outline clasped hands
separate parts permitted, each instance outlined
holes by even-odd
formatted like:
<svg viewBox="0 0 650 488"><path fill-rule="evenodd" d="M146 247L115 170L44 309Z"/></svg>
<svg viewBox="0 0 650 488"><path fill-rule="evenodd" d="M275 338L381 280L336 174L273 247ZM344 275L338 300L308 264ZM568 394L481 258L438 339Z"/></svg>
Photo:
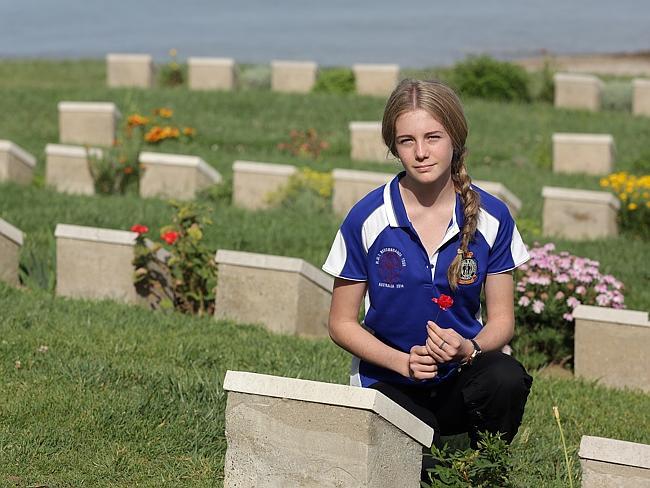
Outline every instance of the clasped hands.
<svg viewBox="0 0 650 488"><path fill-rule="evenodd" d="M409 375L412 379L419 380L433 379L437 374L438 370L438 365L449 362L461 362L467 359L471 353L473 349L471 342L463 337L452 329L444 329L440 327L433 321L427 321L427 332L428 336L425 344L421 346L417 345L411 348L409 356Z"/></svg>

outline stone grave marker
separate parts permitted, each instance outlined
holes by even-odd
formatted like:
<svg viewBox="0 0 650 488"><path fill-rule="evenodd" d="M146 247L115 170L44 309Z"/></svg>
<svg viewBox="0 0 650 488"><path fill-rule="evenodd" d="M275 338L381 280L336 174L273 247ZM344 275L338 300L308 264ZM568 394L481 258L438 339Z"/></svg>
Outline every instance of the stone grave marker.
<svg viewBox="0 0 650 488"><path fill-rule="evenodd" d="M36 163L36 158L14 143L8 140L0 140L0 182L10 181L22 184L27 184L31 183Z"/></svg>
<svg viewBox="0 0 650 488"><path fill-rule="evenodd" d="M316 80L317 70L317 63L308 61L281 61L277 60L271 62L272 75L271 80L271 87L273 91L283 92L308 93L312 90Z"/></svg>
<svg viewBox="0 0 650 488"><path fill-rule="evenodd" d="M107 82L109 87L126 87L151 88L154 83L154 68L152 56L147 54L132 54L110 53L106 56L107 72Z"/></svg>
<svg viewBox="0 0 650 488"><path fill-rule="evenodd" d="M581 134L557 133L552 135L553 147L553 171L557 173L583 173L595 175L604 175L612 172L615 155L615 146L613 137L608 134Z"/></svg>
<svg viewBox="0 0 650 488"><path fill-rule="evenodd" d="M633 114L636 115L650 116L650 79L633 79Z"/></svg>
<svg viewBox="0 0 650 488"><path fill-rule="evenodd" d="M199 157L195 156L148 152L142 152L139 156L139 161L143 166L143 172L140 178L139 192L142 197L151 197L172 198L180 200L186 200L193 199L198 191L209 186L220 183L222 178L219 172Z"/></svg>
<svg viewBox="0 0 650 488"><path fill-rule="evenodd" d="M389 152L383 141L381 133L381 122L349 122L351 153L351 159L355 161L369 161L392 164L396 163L396 159Z"/></svg>
<svg viewBox="0 0 650 488"><path fill-rule="evenodd" d="M585 240L616 236L618 234L617 213L620 207L620 203L616 197L608 192L573 189L569 188L543 187L542 195L544 200L543 205L543 235L548 236L554 236L577 240Z"/></svg>
<svg viewBox="0 0 650 488"><path fill-rule="evenodd" d="M368 95L384 97L388 97L397 85L399 77L399 66L394 64L354 64L353 69L355 78L356 92L361 95Z"/></svg>
<svg viewBox="0 0 650 488"><path fill-rule="evenodd" d="M65 101L58 104L59 118L59 138L61 143L68 144L111 146L115 140L118 121L122 116L113 102L73 102Z"/></svg>
<svg viewBox="0 0 650 488"><path fill-rule="evenodd" d="M582 436L578 454L582 470L582 488L650 488L650 445L600 437Z"/></svg>
<svg viewBox="0 0 650 488"><path fill-rule="evenodd" d="M57 258L56 256L57 275L56 294L61 296L96 299L109 299L129 303L137 303L137 293L133 282L134 268L132 262L134 258L134 249L137 236L135 232L62 224L57 224L55 231Z"/></svg>
<svg viewBox="0 0 650 488"><path fill-rule="evenodd" d="M572 312L575 320L574 370L576 375L590 379L596 379L607 386L619 388L638 388L650 393L650 373L648 369L648 361L644 360L646 353L646 345L650 340L650 325L647 312L580 305Z"/></svg>
<svg viewBox="0 0 650 488"><path fill-rule="evenodd" d="M378 391L371 389L236 371L227 371L223 389L228 391L225 426L227 448L224 470L224 488L249 486L347 488L357 487L414 488L419 487L422 446L431 446L434 430Z"/></svg>
<svg viewBox="0 0 650 488"><path fill-rule="evenodd" d="M235 66L235 61L229 58L190 57L188 60L188 85L191 90L220 90L229 91L234 89L236 81Z"/></svg>
<svg viewBox="0 0 650 488"><path fill-rule="evenodd" d="M311 336L328 337L327 327L333 282L333 278L301 259L296 258L226 250L218 250L215 259L218 265L218 274L219 278L216 295L215 317L219 319L228 319L242 323L261 324L273 332Z"/></svg>
<svg viewBox="0 0 650 488"><path fill-rule="evenodd" d="M24 237L21 231L4 220L0 217L0 281L16 286L19 284L19 263L20 251L23 244Z"/></svg>
<svg viewBox="0 0 650 488"><path fill-rule="evenodd" d="M345 215L352 207L355 204L371 191L382 185L387 183L396 175L391 173L387 173L363 171L344 169L334 169L332 172L333 186L332 207L334 212L338 215Z"/></svg>
<svg viewBox="0 0 650 488"><path fill-rule="evenodd" d="M45 149L46 153L46 183L54 187L57 191L66 193L91 195L95 193L94 181L89 166L89 156L98 158L102 158L102 150L97 148L91 148L87 149L81 146L63 145L57 144L47 144Z"/></svg>
<svg viewBox="0 0 650 488"><path fill-rule="evenodd" d="M239 207L256 210L270 207L269 195L287 185L291 176L297 173L297 168L292 165L277 164L243 161L235 161L233 165L233 204Z"/></svg>
<svg viewBox="0 0 650 488"><path fill-rule="evenodd" d="M596 76L583 74L558 73L554 75L555 89L555 96L554 103L556 107L561 108L580 109L592 111L599 111L601 107L601 103L603 84L601 80Z"/></svg>

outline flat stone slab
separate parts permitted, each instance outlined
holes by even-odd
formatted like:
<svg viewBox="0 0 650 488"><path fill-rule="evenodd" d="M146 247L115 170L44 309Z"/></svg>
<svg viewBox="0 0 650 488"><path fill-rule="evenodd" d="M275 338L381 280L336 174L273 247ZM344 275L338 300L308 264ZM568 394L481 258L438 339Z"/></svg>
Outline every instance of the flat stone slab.
<svg viewBox="0 0 650 488"><path fill-rule="evenodd" d="M59 119L59 139L61 143L68 144L107 146L112 146L116 137L117 124L121 115L115 104L111 102L78 102L64 101L58 103Z"/></svg>
<svg viewBox="0 0 650 488"><path fill-rule="evenodd" d="M584 74L562 73L558 73L554 75L555 89L554 101L556 107L563 108L579 109L593 111L599 111L601 107L601 103L603 84L601 80L596 76Z"/></svg>
<svg viewBox="0 0 650 488"><path fill-rule="evenodd" d="M333 282L333 278L301 259L288 257L218 249L215 259L218 265L219 283L217 287L215 310L215 317L219 319L228 319L243 323L260 323L270 330L275 332L324 337L328 336L327 327Z"/></svg>
<svg viewBox="0 0 650 488"><path fill-rule="evenodd" d="M633 79L633 114L641 116L650 116L650 79Z"/></svg>
<svg viewBox="0 0 650 488"><path fill-rule="evenodd" d="M543 234L547 236L557 236L576 240L593 239L614 236L618 235L617 214L621 204L615 196L607 192L551 187L543 187L542 194L544 199L543 208Z"/></svg>
<svg viewBox="0 0 650 488"><path fill-rule="evenodd" d="M589 134L557 133L552 135L553 151L553 171L557 173L583 173L595 175L604 175L612 172L615 158L615 146L613 136L608 134Z"/></svg>
<svg viewBox="0 0 650 488"><path fill-rule="evenodd" d="M290 178L298 172L297 167L290 165L243 161L235 161L233 165L233 205L254 210L269 208L272 204L269 200L270 194L278 191L289 183Z"/></svg>
<svg viewBox="0 0 650 488"><path fill-rule="evenodd" d="M1 218L0 219L0 280L13 286L19 285L19 266L20 250L23 244L24 238L24 234L20 230Z"/></svg>
<svg viewBox="0 0 650 488"><path fill-rule="evenodd" d="M6 181L10 181L22 184L27 184L31 183L36 163L36 158L16 144L8 140L0 140L0 182Z"/></svg>
<svg viewBox="0 0 650 488"><path fill-rule="evenodd" d="M227 371L223 389L229 392L226 410L226 435L228 446L225 462L225 487L245 486L340 487L418 487L419 481L422 446L431 446L434 430L376 390L245 372Z"/></svg>
<svg viewBox="0 0 650 488"><path fill-rule="evenodd" d="M144 170L140 180L139 190L142 197L158 197L185 200L193 199L199 190L221 182L222 178L219 172L199 157L195 156L148 152L140 152L139 161Z"/></svg>
<svg viewBox="0 0 650 488"><path fill-rule="evenodd" d="M190 57L188 60L188 85L191 90L233 90L236 82L235 63L234 59L229 58Z"/></svg>
<svg viewBox="0 0 650 488"><path fill-rule="evenodd" d="M316 81L318 65L314 62L308 61L285 61L277 60L271 62L272 77L271 78L271 87L273 91L284 92L305 93L309 93L312 89Z"/></svg>
<svg viewBox="0 0 650 488"><path fill-rule="evenodd" d="M583 436L580 445L579 454L582 470L582 488L646 488L650 487L650 446L643 444L613 439L588 436Z"/></svg>
<svg viewBox="0 0 650 488"><path fill-rule="evenodd" d="M152 55L146 54L130 54L110 53L106 56L107 74L107 83L109 87L126 87L149 88L153 86L154 76L154 68Z"/></svg>
<svg viewBox="0 0 650 488"><path fill-rule="evenodd" d="M385 97L391 94L398 83L400 70L399 65L393 64L354 64L352 69L355 77L356 90L358 94Z"/></svg>
<svg viewBox="0 0 650 488"><path fill-rule="evenodd" d="M637 388L650 393L650 378L647 362L642 360L646 353L646 346L650 340L650 325L647 312L580 305L572 312L575 322L575 341L574 368L576 376L598 381L607 386L618 388Z"/></svg>
<svg viewBox="0 0 650 488"><path fill-rule="evenodd" d="M332 206L333 212L339 215L344 215L360 200L371 191L378 187L387 183L396 175L392 173L373 172L344 169L334 169L332 172L333 185Z"/></svg>
<svg viewBox="0 0 650 488"><path fill-rule="evenodd" d="M57 282L56 291L57 295L79 298L111 299L128 303L137 303L137 295L133 281L134 268L132 264L136 239L138 234L134 232L64 224L57 224L55 231L57 254Z"/></svg>
<svg viewBox="0 0 650 488"><path fill-rule="evenodd" d="M97 148L86 148L82 146L78 146L54 144L47 144L45 149L46 155L46 183L60 192L75 194L94 195L95 191L94 181L89 166L89 156L98 158L102 158L102 150Z"/></svg>
<svg viewBox="0 0 650 488"><path fill-rule="evenodd" d="M356 121L349 123L351 154L351 159L357 161L370 161L383 163L394 164L396 160L389 151L383 141L381 133L381 122L362 122Z"/></svg>

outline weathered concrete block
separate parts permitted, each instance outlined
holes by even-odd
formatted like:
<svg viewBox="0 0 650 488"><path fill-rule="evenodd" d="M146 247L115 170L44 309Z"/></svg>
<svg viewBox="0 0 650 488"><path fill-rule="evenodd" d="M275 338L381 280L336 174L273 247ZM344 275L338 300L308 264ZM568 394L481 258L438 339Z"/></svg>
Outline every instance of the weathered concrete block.
<svg viewBox="0 0 650 488"><path fill-rule="evenodd" d="M251 373L227 371L223 389L228 391L225 432L228 446L225 459L224 488L251 486L335 488L358 487L414 488L419 486L422 446L431 446L434 430L376 390Z"/></svg>
<svg viewBox="0 0 650 488"><path fill-rule="evenodd" d="M512 216L516 217L521 208L521 200L509 190L506 186L499 182L495 182L482 180L473 180L473 184L484 190L497 198L506 204Z"/></svg>
<svg viewBox="0 0 650 488"><path fill-rule="evenodd" d="M198 191L204 188L221 182L222 178L219 172L208 164L201 158L193 156L147 152L142 152L139 156L139 161L143 166L144 171L140 179L139 189L141 197L153 197L172 198L180 200L193 199Z"/></svg>
<svg viewBox="0 0 650 488"><path fill-rule="evenodd" d="M297 173L297 168L292 165L288 165L265 163L242 161L235 161L233 165L233 204L239 207L251 209L261 209L268 208L270 205L268 198L270 194L279 190L288 183L291 176Z"/></svg>
<svg viewBox="0 0 650 488"><path fill-rule="evenodd" d="M133 281L134 269L132 262L134 257L134 249L137 233L133 232L62 224L58 224L55 230L57 257L57 278L56 291L57 295L79 298L110 299L128 303L137 303L137 296Z"/></svg>
<svg viewBox="0 0 650 488"><path fill-rule="evenodd" d="M397 85L399 76L399 66L394 64L354 64L353 69L357 93L363 95L368 95L386 97L390 94Z"/></svg>
<svg viewBox="0 0 650 488"><path fill-rule="evenodd" d="M582 469L582 488L650 488L650 446L643 444L619 440L588 436L582 436L579 451L579 456Z"/></svg>
<svg viewBox="0 0 650 488"><path fill-rule="evenodd" d="M621 204L616 197L608 192L594 191L552 187L543 187L542 195L544 200L543 207L543 235L548 236L555 236L578 240L593 239L618 235L617 214Z"/></svg>
<svg viewBox="0 0 650 488"><path fill-rule="evenodd" d="M603 84L598 77L590 75L562 73L558 73L554 75L555 89L555 106L563 108L580 109L595 111L599 111L601 107L601 103Z"/></svg>
<svg viewBox="0 0 650 488"><path fill-rule="evenodd" d="M4 220L0 218L0 281L7 283L14 286L19 285L19 272L18 274L19 264L20 250L23 244L24 235L21 231Z"/></svg>
<svg viewBox="0 0 650 488"><path fill-rule="evenodd" d="M60 102L58 106L59 114L59 137L61 143L88 145L111 146L115 141L118 121L122 116L113 102Z"/></svg>
<svg viewBox="0 0 650 488"><path fill-rule="evenodd" d="M220 319L225 318L244 323L259 323L274 332L324 337L328 336L327 326L333 283L332 278L302 259L236 251L218 250L215 259L218 265L219 283L217 287L215 310L215 317Z"/></svg>
<svg viewBox="0 0 650 488"><path fill-rule="evenodd" d="M235 66L234 59L227 58L189 57L188 60L188 80L189 88L193 90L224 90L229 91L234 89L236 81Z"/></svg>
<svg viewBox="0 0 650 488"><path fill-rule="evenodd" d="M31 183L36 163L36 158L12 142L7 140L0 140L0 182L9 181L25 184Z"/></svg>
<svg viewBox="0 0 650 488"><path fill-rule="evenodd" d="M650 116L650 79L633 79L633 115L639 115Z"/></svg>
<svg viewBox="0 0 650 488"><path fill-rule="evenodd" d="M395 163L396 159L389 153L388 149L384 143L381 133L381 122L349 122L351 153L351 159L357 161L371 161L385 163Z"/></svg>
<svg viewBox="0 0 650 488"><path fill-rule="evenodd" d="M609 134L579 134L557 133L552 135L553 147L553 171L557 173L584 173L598 175L611 173L613 168L615 153L614 138Z"/></svg>
<svg viewBox="0 0 650 488"><path fill-rule="evenodd" d="M332 171L333 187L332 206L333 212L339 215L344 215L363 197L376 188L389 182L395 175L391 173L372 172L343 169L335 169Z"/></svg>
<svg viewBox="0 0 650 488"><path fill-rule="evenodd" d="M650 378L647 361L642 360L646 353L646 346L650 340L650 325L647 312L580 305L573 312L575 323L575 343L574 366L575 374L589 379L596 379L608 386L621 388L625 387L638 388L650 393Z"/></svg>
<svg viewBox="0 0 650 488"><path fill-rule="evenodd" d="M153 86L154 78L154 68L152 56L145 54L121 54L111 53L106 56L107 72L107 82L109 87L128 87L149 88Z"/></svg>
<svg viewBox="0 0 650 488"><path fill-rule="evenodd" d="M57 191L66 193L91 195L95 193L94 181L89 166L89 155L99 158L103 157L101 149L93 148L87 149L81 146L76 146L53 144L47 144L46 149L46 183L54 187Z"/></svg>
<svg viewBox="0 0 650 488"><path fill-rule="evenodd" d="M272 70L271 85L273 91L284 92L307 93L311 91L316 81L317 69L317 64L313 62L281 61L272 61L271 66Z"/></svg>

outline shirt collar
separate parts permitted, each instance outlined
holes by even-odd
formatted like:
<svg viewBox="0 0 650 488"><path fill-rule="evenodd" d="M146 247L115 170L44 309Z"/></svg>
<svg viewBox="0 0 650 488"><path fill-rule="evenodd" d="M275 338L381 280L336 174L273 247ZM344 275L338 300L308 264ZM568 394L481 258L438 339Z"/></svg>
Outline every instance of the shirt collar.
<svg viewBox="0 0 650 488"><path fill-rule="evenodd" d="M399 189L399 180L407 174L403 170L393 178L390 182L385 185L383 194L384 200L384 205L388 222L391 227L411 227ZM463 224L464 218L462 202L460 198L460 194L456 192L456 198L455 207L447 232L448 235L453 235L459 231Z"/></svg>

